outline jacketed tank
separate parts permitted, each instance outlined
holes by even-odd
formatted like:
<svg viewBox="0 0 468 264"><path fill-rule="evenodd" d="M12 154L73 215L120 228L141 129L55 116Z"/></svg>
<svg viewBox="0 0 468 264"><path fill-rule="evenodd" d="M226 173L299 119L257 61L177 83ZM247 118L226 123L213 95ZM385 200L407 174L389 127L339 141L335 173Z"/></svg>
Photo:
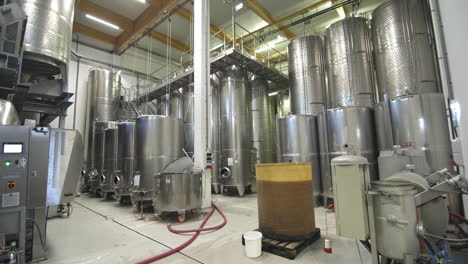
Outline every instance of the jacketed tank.
<svg viewBox="0 0 468 264"><path fill-rule="evenodd" d="M317 117L310 115L289 115L285 117L277 119L277 138L278 162L284 163L287 162L312 162L312 178L315 204L319 205L319 198L321 194L321 174L319 156L319 152L317 122Z"/></svg>
<svg viewBox="0 0 468 264"><path fill-rule="evenodd" d="M332 191L332 181L329 162L334 158L346 154L350 154L363 156L368 160L371 179L378 179L377 174L377 150L374 126L374 118L371 108L363 107L346 107L342 108L329 109L325 112L325 116L322 115L319 130L324 131L323 125L327 127L326 136L321 138L321 151L327 151L327 153L321 153L322 160L322 188L325 194L331 195Z"/></svg>
<svg viewBox="0 0 468 264"><path fill-rule="evenodd" d="M53 75L61 73L61 68L66 67L69 61L73 22L74 14L75 0L20 0L20 5L28 17L23 46L24 50L23 70L30 73Z"/></svg>
<svg viewBox="0 0 468 264"><path fill-rule="evenodd" d="M183 111L184 111L183 115L184 125L184 141L185 143L184 148L188 155L193 157L194 139L193 129L194 111L194 97L193 84L186 86L183 90Z"/></svg>
<svg viewBox="0 0 468 264"><path fill-rule="evenodd" d="M274 120L272 117L272 109L270 106L268 82L264 79L255 75L254 75L250 85L251 85L252 101L251 101L253 141L252 142L253 152L256 159L256 163L272 163L276 161L276 151L274 130L272 129Z"/></svg>
<svg viewBox="0 0 468 264"><path fill-rule="evenodd" d="M121 168L121 163L118 162L118 131L117 126L113 128L108 128L104 130L104 163L102 172L100 177L101 183L101 192L105 198L110 198L114 193L114 177L115 171Z"/></svg>
<svg viewBox="0 0 468 264"><path fill-rule="evenodd" d="M317 115L324 110L325 102L325 65L323 53L323 39L319 36L303 36L295 39L291 41L288 47L289 77L290 83L291 105L291 110L293 114Z"/></svg>
<svg viewBox="0 0 468 264"><path fill-rule="evenodd" d="M220 101L220 125L221 129L220 136L220 145L221 163L220 167L221 179L221 185L225 187L236 187L240 197L244 195L246 187L250 186L252 181L252 135L251 98L251 94L248 83L247 76L245 69L239 66L233 65L225 70L222 74L221 78Z"/></svg>
<svg viewBox="0 0 468 264"><path fill-rule="evenodd" d="M161 173L168 164L183 156L183 120L171 116L149 115L144 115L136 118L135 131L135 151L136 169L140 174L134 176L133 184L135 189L131 194L132 203L136 204L139 201L152 201L154 177L157 173Z"/></svg>
<svg viewBox="0 0 468 264"><path fill-rule="evenodd" d="M371 107L374 103L374 95L371 46L369 27L366 19L357 17L346 18L331 25L326 31L326 56L328 76L328 108L355 106Z"/></svg>
<svg viewBox="0 0 468 264"><path fill-rule="evenodd" d="M381 102L385 98L390 100L396 97L405 95L427 93L434 93L438 92L438 84L436 66L433 49L435 44L433 39L431 30L432 26L430 19L429 8L426 1L414 0L390 0L377 7L373 13L372 28L373 44L376 61L376 65L377 79L379 87L379 97Z"/></svg>
<svg viewBox="0 0 468 264"><path fill-rule="evenodd" d="M94 136L93 137L91 148L91 156L92 158L90 178L89 183L92 190L96 191L100 190L101 177L104 166L104 144L105 130L109 128L116 128L116 123L112 121L101 121L99 122L95 122L93 126L93 132L90 134Z"/></svg>
<svg viewBox="0 0 468 264"><path fill-rule="evenodd" d="M133 181L134 170L135 166L135 143L135 122L122 122L117 125L118 131L118 161L120 169L119 173L114 176L115 192L117 196L122 197L128 197L130 194L130 187Z"/></svg>

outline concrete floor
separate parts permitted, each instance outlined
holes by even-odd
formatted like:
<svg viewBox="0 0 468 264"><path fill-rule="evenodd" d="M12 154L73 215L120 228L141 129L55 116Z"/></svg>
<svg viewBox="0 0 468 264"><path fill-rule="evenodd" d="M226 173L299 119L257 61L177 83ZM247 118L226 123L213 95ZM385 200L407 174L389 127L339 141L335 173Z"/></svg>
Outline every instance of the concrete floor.
<svg viewBox="0 0 468 264"><path fill-rule="evenodd" d="M49 220L47 234L47 238L49 253L49 259L41 263L59 264L91 263L132 263L166 251L179 245L187 240L191 235L179 235L171 233L167 230L166 225L171 220L165 219L155 219L148 213L145 220L137 220L130 206L123 206L116 202L91 197L85 194L75 200L73 207L73 215L69 218L58 218ZM241 243L241 237L243 233L257 228L257 202L256 195L249 195L243 198L215 195L213 199L229 219L227 225L220 230L200 235L191 245L182 251L158 262L175 264L182 263L219 263L228 264L251 263L310 263L370 263L370 254L356 241L335 237L335 223L334 214L325 212L324 208L316 208L316 219L317 225L322 231L322 238L307 248L293 261L264 252L258 259L250 259L244 256L244 249ZM328 238L332 241L333 249L333 254L327 254L323 252L324 238ZM221 222L221 217L215 213L208 225L212 225ZM200 222L190 220L181 227L193 227L198 226Z"/></svg>

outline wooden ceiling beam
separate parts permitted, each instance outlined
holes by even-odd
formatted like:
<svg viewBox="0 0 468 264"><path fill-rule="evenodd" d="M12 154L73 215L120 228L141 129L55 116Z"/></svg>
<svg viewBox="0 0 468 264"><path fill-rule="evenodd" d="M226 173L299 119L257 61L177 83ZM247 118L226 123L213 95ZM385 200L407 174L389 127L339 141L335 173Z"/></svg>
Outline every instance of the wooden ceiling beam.
<svg viewBox="0 0 468 264"><path fill-rule="evenodd" d="M259 3L255 0L244 0L244 3L256 14L266 22L269 24L274 24L276 28L282 28L280 27L284 26L277 22L276 18L266 9ZM286 38L290 39L295 38L295 34L291 32L291 31L287 29L284 29L280 31Z"/></svg>
<svg viewBox="0 0 468 264"><path fill-rule="evenodd" d="M79 23L75 22L73 24L73 32L74 32L85 35L98 40L112 45L115 46L117 42L117 38L111 35L102 32L95 29Z"/></svg>
<svg viewBox="0 0 468 264"><path fill-rule="evenodd" d="M186 52L191 50L191 47L179 41L172 38L169 44L169 38L168 36L157 31L154 31L154 30L150 32L150 36L154 39L159 41L167 45L168 44L172 47L173 47L183 52Z"/></svg>
<svg viewBox="0 0 468 264"><path fill-rule="evenodd" d="M134 23L131 19L116 13L112 11L94 3L88 0L79 0L76 9L80 12L91 15L106 21L113 24L117 26L123 30L129 32L133 32L134 28Z"/></svg>

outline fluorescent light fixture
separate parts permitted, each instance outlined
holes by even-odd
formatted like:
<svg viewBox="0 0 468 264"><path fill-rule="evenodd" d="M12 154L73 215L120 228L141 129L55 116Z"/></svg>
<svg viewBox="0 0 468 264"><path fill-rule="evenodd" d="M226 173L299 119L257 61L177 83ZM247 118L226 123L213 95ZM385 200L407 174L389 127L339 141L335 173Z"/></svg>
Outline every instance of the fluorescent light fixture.
<svg viewBox="0 0 468 264"><path fill-rule="evenodd" d="M235 11L238 11L244 7L244 6L243 2L238 3L235 7Z"/></svg>
<svg viewBox="0 0 468 264"><path fill-rule="evenodd" d="M271 48L272 48L272 47L268 45L264 45L263 47L256 50L255 51L256 53L263 52Z"/></svg>
<svg viewBox="0 0 468 264"><path fill-rule="evenodd" d="M137 2L146 3L147 3L146 0L137 0Z"/></svg>
<svg viewBox="0 0 468 264"><path fill-rule="evenodd" d="M274 96L278 94L280 92L278 91L274 92L267 94L270 96Z"/></svg>
<svg viewBox="0 0 468 264"><path fill-rule="evenodd" d="M345 12L343 7L340 7L336 9L340 17L340 18L344 19L346 16Z"/></svg>
<svg viewBox="0 0 468 264"><path fill-rule="evenodd" d="M277 39L280 41L283 41L287 39L285 37L281 35L277 35Z"/></svg>
<svg viewBox="0 0 468 264"><path fill-rule="evenodd" d="M325 3L324 2L323 7L328 8L332 6L332 2L330 1L329 1Z"/></svg>
<svg viewBox="0 0 468 264"><path fill-rule="evenodd" d="M87 14L86 13L86 17L97 22L112 28L118 30L120 30L120 26L119 28L118 26L101 19L91 15Z"/></svg>

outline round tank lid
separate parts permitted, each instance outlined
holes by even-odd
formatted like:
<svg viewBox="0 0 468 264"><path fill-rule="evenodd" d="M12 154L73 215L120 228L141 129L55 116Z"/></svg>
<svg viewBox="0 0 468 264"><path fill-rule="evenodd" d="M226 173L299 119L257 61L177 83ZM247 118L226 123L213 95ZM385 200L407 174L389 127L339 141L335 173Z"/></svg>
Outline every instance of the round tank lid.
<svg viewBox="0 0 468 264"><path fill-rule="evenodd" d="M334 165L363 165L368 164L368 160L365 158L361 156L355 155L342 155L331 160L331 164Z"/></svg>

